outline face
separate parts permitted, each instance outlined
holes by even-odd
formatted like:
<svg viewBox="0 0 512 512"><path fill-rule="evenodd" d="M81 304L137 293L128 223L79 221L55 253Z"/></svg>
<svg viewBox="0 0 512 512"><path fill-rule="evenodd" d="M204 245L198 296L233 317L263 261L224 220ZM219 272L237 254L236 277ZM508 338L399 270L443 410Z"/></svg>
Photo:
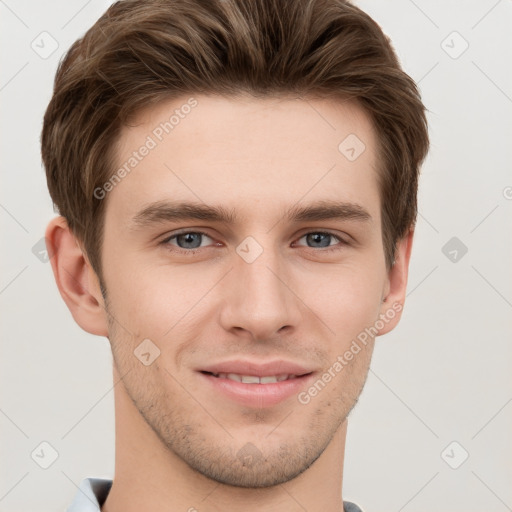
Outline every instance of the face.
<svg viewBox="0 0 512 512"><path fill-rule="evenodd" d="M382 242L379 192L377 182L377 140L370 120L356 104L322 100L225 98L197 95L185 108L188 98L163 104L142 114L122 132L117 154L119 168L127 164L120 180L108 187L102 262L110 316L109 333L115 364L130 398L166 448L198 472L219 482L242 487L262 487L283 483L302 473L322 454L358 399L366 378L373 348L373 334L361 342L361 333L375 324L392 305L382 302L390 286ZM171 128L164 124L177 109Z"/></svg>

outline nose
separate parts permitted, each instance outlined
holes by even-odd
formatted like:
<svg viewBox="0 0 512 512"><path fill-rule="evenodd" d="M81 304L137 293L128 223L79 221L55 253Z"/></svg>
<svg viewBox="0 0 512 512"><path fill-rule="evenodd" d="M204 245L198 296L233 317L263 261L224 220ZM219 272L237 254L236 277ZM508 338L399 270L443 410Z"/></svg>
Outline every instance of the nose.
<svg viewBox="0 0 512 512"><path fill-rule="evenodd" d="M264 341L273 337L278 333L283 334L286 329L291 332L297 329L301 316L301 300L294 294L291 273L285 271L286 263L279 260L279 255L269 249L265 249L261 255L254 261L249 263L235 253L234 258L234 267L228 275L228 280L224 283L226 295L220 317L223 328L230 332L235 331L244 331L250 334L255 341Z"/></svg>

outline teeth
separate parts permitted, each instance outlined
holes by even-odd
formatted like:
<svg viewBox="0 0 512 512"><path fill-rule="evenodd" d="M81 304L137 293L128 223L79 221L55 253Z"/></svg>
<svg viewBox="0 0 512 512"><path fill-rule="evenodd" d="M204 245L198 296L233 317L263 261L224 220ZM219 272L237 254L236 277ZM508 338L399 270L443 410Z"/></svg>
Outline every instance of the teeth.
<svg viewBox="0 0 512 512"><path fill-rule="evenodd" d="M243 375L232 373L221 373L215 374L214 372L213 376L220 378L228 379L239 382L249 384L265 384L281 382L287 380L292 379L297 377L293 374L286 374L270 376L259 377L257 376Z"/></svg>
<svg viewBox="0 0 512 512"><path fill-rule="evenodd" d="M241 375L241 382L244 383L251 384L260 383L260 378L257 376L247 376L243 375L242 377Z"/></svg>

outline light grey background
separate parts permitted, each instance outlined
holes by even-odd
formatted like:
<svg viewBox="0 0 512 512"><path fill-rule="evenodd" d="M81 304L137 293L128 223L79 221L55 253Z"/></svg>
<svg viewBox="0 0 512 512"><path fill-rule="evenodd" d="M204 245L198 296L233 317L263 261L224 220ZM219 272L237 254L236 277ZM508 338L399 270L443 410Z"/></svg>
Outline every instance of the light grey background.
<svg viewBox="0 0 512 512"><path fill-rule="evenodd" d="M406 71L419 83L429 114L432 149L421 176L420 211L410 273L408 296L402 322L395 331L377 340L371 371L359 403L350 417L344 476L344 498L358 502L366 512L392 512L512 510L512 403L511 354L512 270L511 216L512 210L512 88L511 1L362 0L355 3L371 14L391 38ZM2 179L0 190L0 220L2 232L0 291L1 324L0 455L0 512L63 511L69 504L81 479L87 476L114 476L114 410L109 340L88 335L76 325L58 293L49 264L41 261L37 248L53 212L40 159L39 140L43 113L50 98L53 78L60 57L111 3L104 0L43 2L0 0L1 73L0 78ZM47 470L37 463L50 463L51 450L40 442L49 442L59 456Z"/></svg>

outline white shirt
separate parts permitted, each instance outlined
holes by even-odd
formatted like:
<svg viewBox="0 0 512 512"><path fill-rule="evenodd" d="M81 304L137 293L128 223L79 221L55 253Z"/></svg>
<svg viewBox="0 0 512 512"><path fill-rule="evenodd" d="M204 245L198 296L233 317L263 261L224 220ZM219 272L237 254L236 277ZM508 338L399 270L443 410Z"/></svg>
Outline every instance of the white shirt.
<svg viewBox="0 0 512 512"><path fill-rule="evenodd" d="M66 512L99 512L101 507L104 503L110 490L113 480L96 478L86 478L82 480L79 488L76 493L72 502Z"/></svg>
<svg viewBox="0 0 512 512"><path fill-rule="evenodd" d="M100 512L100 508L104 503L110 490L113 480L96 478L85 478L81 483L79 488L70 506L66 512ZM344 512L363 512L361 508L355 504L351 502L344 501Z"/></svg>

